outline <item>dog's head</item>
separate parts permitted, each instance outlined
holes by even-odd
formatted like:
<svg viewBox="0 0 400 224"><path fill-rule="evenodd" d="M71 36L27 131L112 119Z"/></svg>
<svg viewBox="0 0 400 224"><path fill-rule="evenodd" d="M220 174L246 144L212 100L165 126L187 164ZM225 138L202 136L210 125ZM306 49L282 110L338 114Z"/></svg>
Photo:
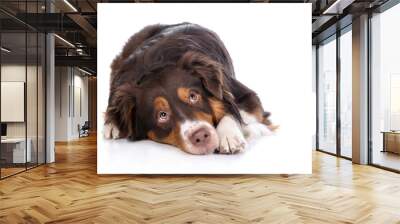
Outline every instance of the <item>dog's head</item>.
<svg viewBox="0 0 400 224"><path fill-rule="evenodd" d="M223 116L228 112L235 115L235 107L232 96L224 87L224 69L219 63L201 53L189 51L182 55L176 64L165 66L153 74L144 76L141 80L134 82L126 82L112 89L107 115L114 116L113 120L120 131L120 137L126 137L132 139L150 139L162 143L173 145L191 154L210 154L219 146L219 139L215 127Z"/></svg>

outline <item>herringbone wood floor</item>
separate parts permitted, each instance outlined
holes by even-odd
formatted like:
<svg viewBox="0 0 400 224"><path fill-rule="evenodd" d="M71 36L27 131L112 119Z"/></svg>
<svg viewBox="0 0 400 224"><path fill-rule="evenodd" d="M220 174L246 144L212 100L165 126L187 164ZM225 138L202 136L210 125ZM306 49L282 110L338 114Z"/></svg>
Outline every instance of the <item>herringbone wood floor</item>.
<svg viewBox="0 0 400 224"><path fill-rule="evenodd" d="M400 223L400 175L368 166L351 165L351 162L318 152L313 152L313 175L288 175L184 176L97 176L96 171L96 139L92 137L67 144L57 144L56 153L57 163L40 167L7 179L0 181L0 223L178 223L388 223Z"/></svg>

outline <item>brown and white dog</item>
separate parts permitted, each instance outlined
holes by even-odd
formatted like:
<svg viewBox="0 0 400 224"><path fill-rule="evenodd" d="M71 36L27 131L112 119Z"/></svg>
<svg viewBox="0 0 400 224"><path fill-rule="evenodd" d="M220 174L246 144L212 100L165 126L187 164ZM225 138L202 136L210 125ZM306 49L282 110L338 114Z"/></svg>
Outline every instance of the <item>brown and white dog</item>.
<svg viewBox="0 0 400 224"><path fill-rule="evenodd" d="M270 114L264 111L257 94L236 80L231 59L223 43L215 33L199 25L188 23L182 23L173 25L154 25L148 26L132 36L128 41L121 52L114 60L111 66L112 71L109 101L105 117L105 126L104 133L106 138L127 138L131 140L151 139L158 142L175 146L190 154L207 154L215 152L230 154L245 150L247 140L268 134L276 128L268 118Z"/></svg>

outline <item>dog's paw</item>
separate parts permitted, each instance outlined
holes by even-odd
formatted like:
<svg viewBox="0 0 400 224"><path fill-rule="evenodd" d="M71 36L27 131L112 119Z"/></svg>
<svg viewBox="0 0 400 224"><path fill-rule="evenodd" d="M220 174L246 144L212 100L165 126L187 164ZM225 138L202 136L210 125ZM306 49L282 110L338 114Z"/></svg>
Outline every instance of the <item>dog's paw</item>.
<svg viewBox="0 0 400 224"><path fill-rule="evenodd" d="M109 139L115 139L119 138L119 129L111 123L107 123L109 124L105 124L104 127L103 132L104 138Z"/></svg>
<svg viewBox="0 0 400 224"><path fill-rule="evenodd" d="M219 137L220 143L219 147L217 151L222 154L232 154L240 152L244 150L247 144L239 125L236 120L229 116L226 116L220 120L220 122L217 127L217 132Z"/></svg>
<svg viewBox="0 0 400 224"><path fill-rule="evenodd" d="M242 134L241 135L225 136L221 136L220 139L220 145L218 149L218 152L221 154L233 154L238 153L244 151L245 148L247 144Z"/></svg>
<svg viewBox="0 0 400 224"><path fill-rule="evenodd" d="M270 135L272 134L272 130L265 125L260 123L252 123L243 127L243 131L245 138L249 141L257 139L261 137Z"/></svg>

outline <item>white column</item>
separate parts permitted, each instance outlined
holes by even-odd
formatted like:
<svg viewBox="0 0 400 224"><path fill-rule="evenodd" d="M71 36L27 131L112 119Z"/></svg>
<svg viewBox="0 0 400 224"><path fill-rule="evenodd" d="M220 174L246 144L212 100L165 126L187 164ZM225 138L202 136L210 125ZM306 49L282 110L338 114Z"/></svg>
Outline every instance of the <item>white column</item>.
<svg viewBox="0 0 400 224"><path fill-rule="evenodd" d="M54 143L55 129L55 68L55 63L54 46L55 48L54 39L54 35L50 33L51 34L47 34L46 39L47 50L46 53L47 66L46 77L46 88L47 86L46 93L46 116L47 114L46 121L46 141L47 145L46 152L46 163L51 163L55 161L55 147Z"/></svg>
<svg viewBox="0 0 400 224"><path fill-rule="evenodd" d="M353 19L352 30L352 80L352 93L353 97L352 104L352 159L354 163L363 164L368 164L368 88L368 15L361 15L360 17Z"/></svg>
<svg viewBox="0 0 400 224"><path fill-rule="evenodd" d="M46 163L50 163L55 162L55 146L54 142L55 132L55 47L54 34L50 33L46 35ZM54 12L54 7L50 1L46 1L47 12Z"/></svg>

